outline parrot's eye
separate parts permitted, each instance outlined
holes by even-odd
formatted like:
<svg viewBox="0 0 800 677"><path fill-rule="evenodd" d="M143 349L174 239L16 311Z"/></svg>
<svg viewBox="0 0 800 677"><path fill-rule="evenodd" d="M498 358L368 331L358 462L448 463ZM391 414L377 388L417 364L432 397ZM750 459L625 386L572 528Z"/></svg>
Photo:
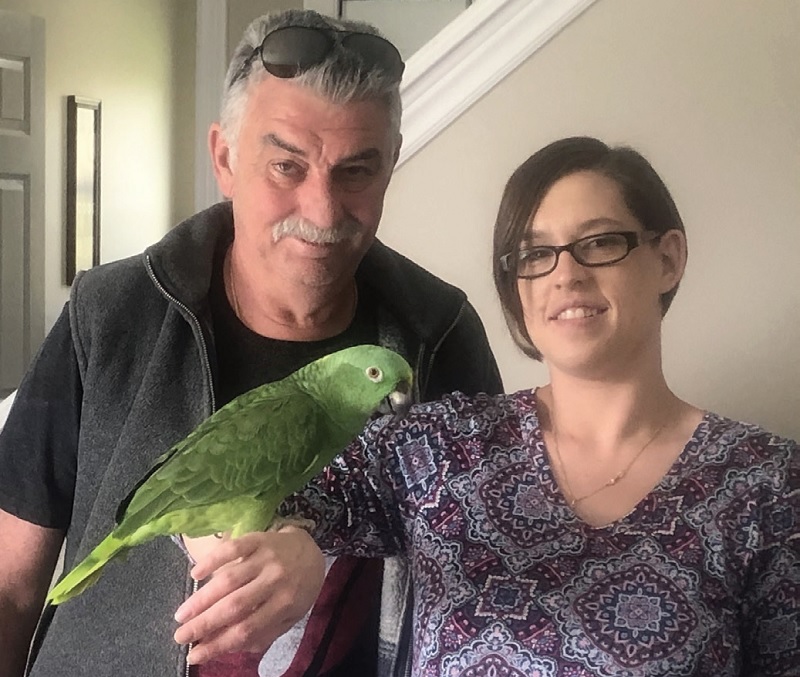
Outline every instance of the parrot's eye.
<svg viewBox="0 0 800 677"><path fill-rule="evenodd" d="M369 379L374 382L378 383L383 380L383 374L381 370L377 367L372 366L366 369L366 374Z"/></svg>

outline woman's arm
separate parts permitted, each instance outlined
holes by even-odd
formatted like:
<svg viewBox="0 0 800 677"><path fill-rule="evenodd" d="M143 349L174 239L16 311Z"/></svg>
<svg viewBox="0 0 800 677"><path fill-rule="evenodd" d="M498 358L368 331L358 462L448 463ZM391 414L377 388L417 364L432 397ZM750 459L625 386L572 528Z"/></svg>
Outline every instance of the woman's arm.
<svg viewBox="0 0 800 677"><path fill-rule="evenodd" d="M396 454L400 451L392 417L386 416L370 423L363 433L319 475L300 492L286 500L279 511L282 516L299 516L313 520L316 526L312 533L319 546L328 554L349 554L368 557L392 556L402 552L404 539L401 515L403 496L397 490L393 477L396 466Z"/></svg>
<svg viewBox="0 0 800 677"><path fill-rule="evenodd" d="M791 441L783 489L767 504L761 506L760 535L762 541L751 565L742 605L743 630L742 641L743 675L762 677L795 677L800 674L800 447Z"/></svg>

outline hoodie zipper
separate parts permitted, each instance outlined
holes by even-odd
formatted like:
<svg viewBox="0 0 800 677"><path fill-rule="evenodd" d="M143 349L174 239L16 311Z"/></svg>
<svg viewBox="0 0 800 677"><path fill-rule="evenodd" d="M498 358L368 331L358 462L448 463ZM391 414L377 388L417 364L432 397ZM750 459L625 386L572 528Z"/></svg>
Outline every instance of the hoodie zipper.
<svg viewBox="0 0 800 677"><path fill-rule="evenodd" d="M439 340L432 348L428 357L425 372L426 379L425 386L427 387L430 376L433 369L433 364L440 348L449 335L455 328L461 319L465 309L465 303L462 303L456 316L446 330L441 336ZM425 348L421 345L418 359L421 366ZM419 390L419 399L422 400L422 387Z"/></svg>
<svg viewBox="0 0 800 677"><path fill-rule="evenodd" d="M155 275L149 254L146 257L146 265L149 276L158 290L166 299L180 308L190 318L198 336L201 349L202 364L206 375L210 391L211 413L216 412L216 402L213 383L213 376L210 364L208 345L202 330L202 326L196 315L183 303L167 291ZM189 677L190 671L190 665L185 657L184 677ZM192 594L197 592L199 585L197 581L192 580ZM195 643L189 643L186 652L186 657L192 649Z"/></svg>

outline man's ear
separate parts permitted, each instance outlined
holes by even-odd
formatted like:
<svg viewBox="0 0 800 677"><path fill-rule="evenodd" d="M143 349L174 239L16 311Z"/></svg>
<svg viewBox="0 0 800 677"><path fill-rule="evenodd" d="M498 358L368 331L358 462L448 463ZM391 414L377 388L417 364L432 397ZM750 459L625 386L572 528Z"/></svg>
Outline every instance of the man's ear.
<svg viewBox="0 0 800 677"><path fill-rule="evenodd" d="M663 234L659 240L659 249L662 278L660 288L660 293L665 293L673 289L682 280L687 260L687 246L685 234L679 230L673 229Z"/></svg>
<svg viewBox="0 0 800 677"><path fill-rule="evenodd" d="M397 136L397 141L396 139L394 154L392 166L395 167L397 162L398 161L403 139L402 134L398 133Z"/></svg>
<svg viewBox="0 0 800 677"><path fill-rule="evenodd" d="M233 198L233 170L232 153L231 149L219 123L214 123L209 127L208 141L215 177L219 188L222 194L227 198Z"/></svg>

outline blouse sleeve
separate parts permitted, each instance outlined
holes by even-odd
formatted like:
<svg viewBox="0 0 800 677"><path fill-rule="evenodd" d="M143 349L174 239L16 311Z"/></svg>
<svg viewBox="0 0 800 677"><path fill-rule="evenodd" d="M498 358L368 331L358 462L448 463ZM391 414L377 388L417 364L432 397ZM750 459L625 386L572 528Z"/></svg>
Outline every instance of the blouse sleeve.
<svg viewBox="0 0 800 677"><path fill-rule="evenodd" d="M780 445L784 454L788 444L788 459L781 489L773 495L773 499L762 507L761 545L750 569L750 580L743 599L743 668L741 674L756 677L787 677L800 675L800 450L796 443L783 441Z"/></svg>
<svg viewBox="0 0 800 677"><path fill-rule="evenodd" d="M435 460L446 445L449 408L445 401L415 405L406 417L398 420L388 416L373 421L358 438L300 493L287 500L280 509L281 514L301 515L313 519L316 524L315 538L322 549L330 554L352 554L365 557L392 556L406 551L416 509L420 476L425 473L435 474L439 471Z"/></svg>

